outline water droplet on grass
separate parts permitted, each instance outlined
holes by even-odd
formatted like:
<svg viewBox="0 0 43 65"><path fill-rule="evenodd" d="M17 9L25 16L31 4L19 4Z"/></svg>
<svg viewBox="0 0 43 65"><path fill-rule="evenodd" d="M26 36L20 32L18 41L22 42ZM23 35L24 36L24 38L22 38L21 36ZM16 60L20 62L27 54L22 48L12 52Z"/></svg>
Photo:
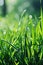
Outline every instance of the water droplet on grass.
<svg viewBox="0 0 43 65"><path fill-rule="evenodd" d="M4 36L6 33L6 31L3 31Z"/></svg>
<svg viewBox="0 0 43 65"><path fill-rule="evenodd" d="M29 19L32 19L32 15L29 15Z"/></svg>

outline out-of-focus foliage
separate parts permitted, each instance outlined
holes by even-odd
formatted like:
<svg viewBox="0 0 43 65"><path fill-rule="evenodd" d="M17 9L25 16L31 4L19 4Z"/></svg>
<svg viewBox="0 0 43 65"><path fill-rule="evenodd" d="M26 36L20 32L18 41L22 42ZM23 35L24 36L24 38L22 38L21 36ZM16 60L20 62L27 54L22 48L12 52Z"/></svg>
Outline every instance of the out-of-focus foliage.
<svg viewBox="0 0 43 65"><path fill-rule="evenodd" d="M12 12L17 13L18 15L22 15L21 14L25 9L27 14L38 15L39 17L40 13L40 11L41 5L43 9L43 0L41 0L41 2L40 4L40 0L31 0L33 1L29 0L10 0L12 1L9 0L1 0L4 2L5 1L5 4L7 5L4 6L0 4L1 6L0 7L1 9L0 10L2 9L3 11L3 7L6 7L6 12L7 10L6 15L8 12L8 14ZM0 12L0 13L1 13L2 12Z"/></svg>

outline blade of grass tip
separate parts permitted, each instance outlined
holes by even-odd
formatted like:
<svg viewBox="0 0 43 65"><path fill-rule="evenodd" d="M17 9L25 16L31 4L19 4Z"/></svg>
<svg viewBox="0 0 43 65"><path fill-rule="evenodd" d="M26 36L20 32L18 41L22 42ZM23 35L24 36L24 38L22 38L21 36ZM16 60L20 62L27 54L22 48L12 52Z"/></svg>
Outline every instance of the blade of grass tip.
<svg viewBox="0 0 43 65"><path fill-rule="evenodd" d="M40 0L40 4L41 16L41 22L42 32L42 36L43 34L43 15L42 6L41 2L43 1Z"/></svg>
<svg viewBox="0 0 43 65"><path fill-rule="evenodd" d="M26 37L27 37L25 32L25 40L24 51L24 55L26 58Z"/></svg>
<svg viewBox="0 0 43 65"><path fill-rule="evenodd" d="M42 36L42 32L40 27L40 23L39 21L36 27L36 38L38 38L41 34Z"/></svg>
<svg viewBox="0 0 43 65"><path fill-rule="evenodd" d="M31 24L31 28L32 32L31 30L32 34L31 32L32 40L32 44L34 44L34 29L33 20L32 19L30 20Z"/></svg>
<svg viewBox="0 0 43 65"><path fill-rule="evenodd" d="M27 56L28 58L27 47L27 31L25 31L25 40L24 51L24 57L26 57Z"/></svg>
<svg viewBox="0 0 43 65"><path fill-rule="evenodd" d="M34 44L34 29L32 25L32 44Z"/></svg>

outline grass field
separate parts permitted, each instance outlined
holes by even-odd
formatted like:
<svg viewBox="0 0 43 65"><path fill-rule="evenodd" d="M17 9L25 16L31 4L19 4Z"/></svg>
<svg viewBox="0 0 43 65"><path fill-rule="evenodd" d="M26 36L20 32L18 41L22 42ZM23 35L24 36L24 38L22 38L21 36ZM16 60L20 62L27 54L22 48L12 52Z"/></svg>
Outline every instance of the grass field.
<svg viewBox="0 0 43 65"><path fill-rule="evenodd" d="M16 18L14 15L10 14L8 15L4 18L5 17L0 17L0 65L43 65L43 21L42 10L41 12L41 16L39 17L35 17L37 16L33 17L32 15L24 15L24 12L19 19L19 17Z"/></svg>

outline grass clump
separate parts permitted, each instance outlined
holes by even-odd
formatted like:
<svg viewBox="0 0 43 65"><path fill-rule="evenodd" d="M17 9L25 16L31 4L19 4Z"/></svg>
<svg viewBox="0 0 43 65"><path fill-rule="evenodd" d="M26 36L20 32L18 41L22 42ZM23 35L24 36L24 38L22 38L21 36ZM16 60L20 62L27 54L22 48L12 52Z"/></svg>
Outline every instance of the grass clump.
<svg viewBox="0 0 43 65"><path fill-rule="evenodd" d="M43 22L42 9L41 12L41 16L39 17L42 17L37 19L37 17L34 17L33 19L32 15L24 15L23 17L23 13L21 17L21 18L17 20L16 18L15 21L13 17L13 20L12 19L10 20L9 17L6 17L6 20L3 21L8 21L3 23L5 23L5 26L1 25L3 26L0 26L0 65L37 65L35 64L39 65L43 65ZM8 22L11 21L14 21L12 22Z"/></svg>

